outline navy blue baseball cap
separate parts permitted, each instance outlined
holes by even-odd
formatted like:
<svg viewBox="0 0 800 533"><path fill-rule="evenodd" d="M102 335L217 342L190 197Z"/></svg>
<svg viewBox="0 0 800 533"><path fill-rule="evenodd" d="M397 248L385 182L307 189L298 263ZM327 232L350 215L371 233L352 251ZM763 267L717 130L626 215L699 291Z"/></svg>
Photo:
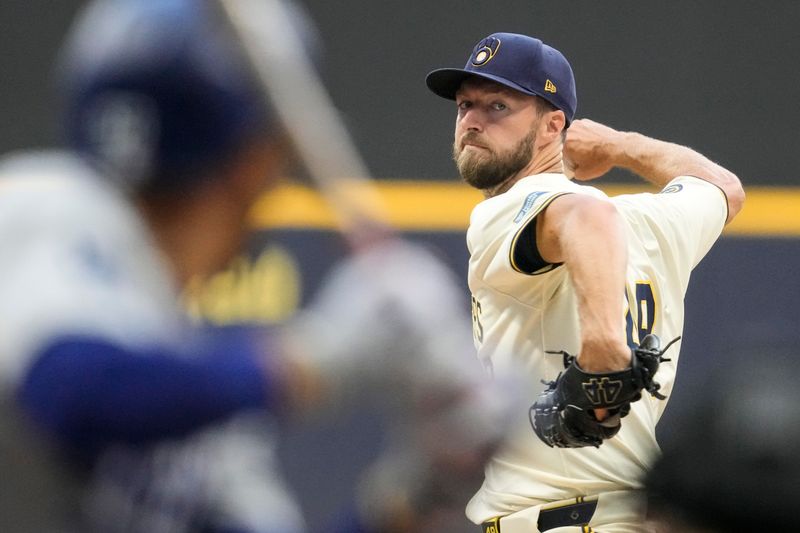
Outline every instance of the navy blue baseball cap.
<svg viewBox="0 0 800 533"><path fill-rule="evenodd" d="M476 43L463 69L453 68L445 68L434 70L427 75L426 82L429 89L441 97L453 100L462 82L469 77L485 78L526 94L539 96L564 112L568 126L574 119L577 103L574 75L571 66L562 53L538 39L523 35L511 33L494 33Z"/></svg>

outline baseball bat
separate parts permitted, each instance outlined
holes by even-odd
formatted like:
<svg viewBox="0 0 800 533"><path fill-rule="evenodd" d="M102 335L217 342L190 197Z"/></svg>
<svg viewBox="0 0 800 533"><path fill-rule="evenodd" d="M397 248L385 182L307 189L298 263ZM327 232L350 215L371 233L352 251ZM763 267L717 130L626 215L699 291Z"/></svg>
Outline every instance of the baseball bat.
<svg viewBox="0 0 800 533"><path fill-rule="evenodd" d="M313 64L297 29L297 17L293 16L288 5L283 0L216 0L223 22L228 26L263 93L269 109L276 113L289 136L299 158L314 184L334 212L340 230L352 247L358 249L376 240L387 238L393 233L389 226L383 201L369 176L368 170Z"/></svg>

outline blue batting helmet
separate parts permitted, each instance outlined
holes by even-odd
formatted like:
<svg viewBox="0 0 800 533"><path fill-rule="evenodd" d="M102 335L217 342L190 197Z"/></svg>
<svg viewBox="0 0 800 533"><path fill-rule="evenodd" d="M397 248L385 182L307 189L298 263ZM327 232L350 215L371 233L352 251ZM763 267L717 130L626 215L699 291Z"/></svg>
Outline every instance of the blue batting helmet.
<svg viewBox="0 0 800 533"><path fill-rule="evenodd" d="M65 123L67 140L74 149L100 167L102 171L128 188L159 187L178 188L222 162L246 141L270 129L271 119L264 97L239 48L211 2L199 0L100 0L92 3L78 18L66 45L59 78L65 98Z"/></svg>

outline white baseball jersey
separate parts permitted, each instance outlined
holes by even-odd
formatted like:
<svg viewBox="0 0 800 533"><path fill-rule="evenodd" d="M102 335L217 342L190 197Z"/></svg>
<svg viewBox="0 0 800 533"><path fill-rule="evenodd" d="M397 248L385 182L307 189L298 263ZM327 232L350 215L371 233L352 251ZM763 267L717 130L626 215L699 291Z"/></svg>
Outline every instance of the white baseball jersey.
<svg viewBox="0 0 800 533"><path fill-rule="evenodd" d="M0 394L11 396L37 354L56 339L69 335L92 336L132 350L153 346L168 346L190 358L185 348L191 341L172 277L136 209L124 195L70 155L56 153L34 153L0 160L0 312ZM142 448L112 447L102 453L88 483L86 505L96 532L137 531L181 533L196 530L199 519L239 531L273 531L278 523L283 531L300 531L305 528L297 506L287 493L273 465L274 437L273 426L259 416L243 415L205 429L189 437Z"/></svg>
<svg viewBox="0 0 800 533"><path fill-rule="evenodd" d="M580 336L575 292L566 266L549 265L533 273L524 272L514 259L517 246L534 246L521 232L551 201L564 194L575 193L607 198L599 189L575 184L561 174L541 174L523 178L507 192L479 203L472 212L467 238L470 252L469 285L473 298L473 326L479 357L486 368L498 372L523 371L529 380L531 405L543 389L542 380L554 380L564 368L561 356L544 352L562 350L577 354ZM620 325L627 324L628 343L637 343L648 332L660 336L663 345L683 332L684 298L691 272L721 233L727 213L727 201L719 188L696 177L677 177L659 194L622 195L610 199L624 219L628 242L627 293L621 296ZM618 435L598 448L552 449L539 440L531 427L527 412L520 412L517 427L504 446L488 464L483 485L467 506L467 516L477 523L546 502L611 491L639 488L645 470L659 452L654 429L667 403L644 394L642 401L635 402ZM665 395L671 393L678 359L678 344L669 349L670 362L662 364L656 377Z"/></svg>

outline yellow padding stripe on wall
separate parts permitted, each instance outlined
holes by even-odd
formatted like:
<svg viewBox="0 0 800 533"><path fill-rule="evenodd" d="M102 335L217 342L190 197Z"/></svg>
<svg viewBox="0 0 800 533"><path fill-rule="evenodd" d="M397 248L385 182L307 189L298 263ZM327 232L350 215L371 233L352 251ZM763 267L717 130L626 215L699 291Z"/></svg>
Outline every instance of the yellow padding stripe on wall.
<svg viewBox="0 0 800 533"><path fill-rule="evenodd" d="M746 189L747 199L743 210L726 229L726 234L737 235L770 236L795 237L800 236L800 189L790 188L753 188Z"/></svg>
<svg viewBox="0 0 800 533"><path fill-rule="evenodd" d="M463 184L437 181L379 181L374 184L386 204L388 222L400 230L417 231L466 231L471 210L483 198L479 192ZM747 201L744 209L726 229L724 234L734 236L779 237L800 237L800 188L778 187L746 187ZM258 200L251 214L251 223L257 229L281 228L314 229L335 229L336 222L333 212L320 195L310 187L294 184L285 184ZM600 187L609 195L638 192L655 191L645 186L615 184Z"/></svg>

